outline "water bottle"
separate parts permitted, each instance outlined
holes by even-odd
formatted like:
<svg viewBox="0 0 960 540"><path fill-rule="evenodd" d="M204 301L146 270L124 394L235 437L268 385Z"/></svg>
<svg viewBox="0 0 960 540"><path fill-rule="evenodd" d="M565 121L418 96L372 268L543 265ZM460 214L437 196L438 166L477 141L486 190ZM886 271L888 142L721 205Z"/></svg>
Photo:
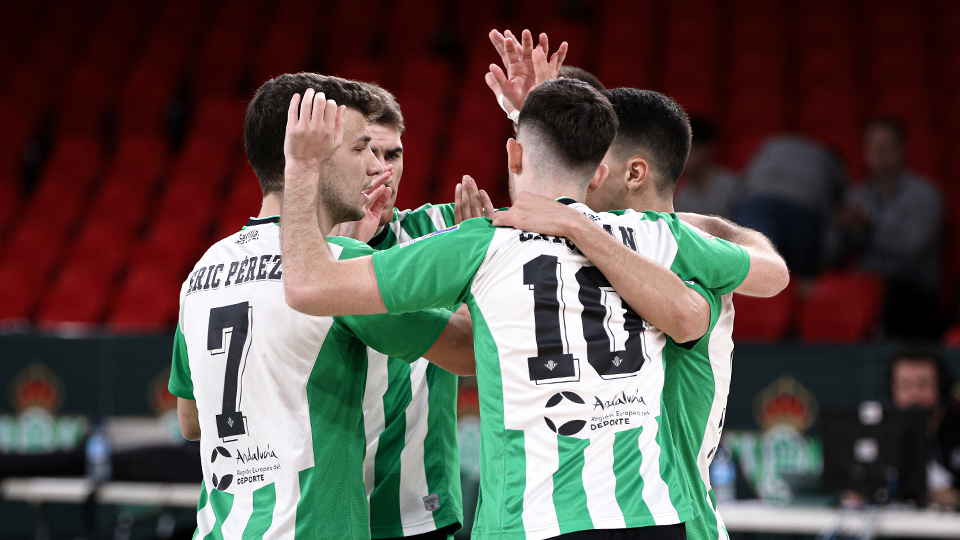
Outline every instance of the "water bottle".
<svg viewBox="0 0 960 540"><path fill-rule="evenodd" d="M709 468L709 473L711 485L714 492L715 499L718 504L735 500L736 496L735 486L736 480L736 471L730 450L724 446L719 446L717 450L712 463Z"/></svg>
<svg viewBox="0 0 960 540"><path fill-rule="evenodd" d="M87 440L86 447L86 468L87 478L94 483L100 483L109 479L111 475L111 450L106 431L102 425L98 423L92 427Z"/></svg>

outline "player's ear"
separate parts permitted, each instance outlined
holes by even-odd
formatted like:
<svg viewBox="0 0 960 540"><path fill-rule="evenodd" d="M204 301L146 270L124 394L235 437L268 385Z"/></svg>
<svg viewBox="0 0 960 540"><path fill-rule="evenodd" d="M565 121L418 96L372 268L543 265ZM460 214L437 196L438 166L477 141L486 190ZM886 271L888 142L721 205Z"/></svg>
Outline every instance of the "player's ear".
<svg viewBox="0 0 960 540"><path fill-rule="evenodd" d="M507 147L508 167L509 171L515 174L522 174L522 160L523 148L513 137L507 140Z"/></svg>
<svg viewBox="0 0 960 540"><path fill-rule="evenodd" d="M591 180L587 187L587 192L590 193L600 188L603 183L609 175L609 167L605 164L601 164L598 168L595 174Z"/></svg>
<svg viewBox="0 0 960 540"><path fill-rule="evenodd" d="M648 162L640 156L635 156L628 160L626 170L626 181L628 189L639 189L645 181L653 181L650 177L650 171Z"/></svg>

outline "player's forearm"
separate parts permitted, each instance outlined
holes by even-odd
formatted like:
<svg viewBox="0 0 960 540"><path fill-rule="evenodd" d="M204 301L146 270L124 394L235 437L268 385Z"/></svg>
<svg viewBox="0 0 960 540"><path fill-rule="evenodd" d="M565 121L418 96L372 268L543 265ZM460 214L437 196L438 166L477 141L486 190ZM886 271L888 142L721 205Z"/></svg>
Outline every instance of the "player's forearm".
<svg viewBox="0 0 960 540"><path fill-rule="evenodd" d="M707 233L732 243L738 244L746 250L750 257L750 268L747 276L741 285L736 288L735 292L749 296L770 297L780 293L789 283L789 271L785 262L769 239L760 232L738 225L726 219L715 216L706 216L685 213L678 215L684 220Z"/></svg>
<svg viewBox="0 0 960 540"><path fill-rule="evenodd" d="M281 221L281 252L283 260L283 279L285 298L288 305L297 311L310 315L326 315L330 316L381 313L386 311L377 289L370 292L370 284L376 285L376 278L370 257L338 261L333 259L318 221L317 169L289 162L285 171L285 188Z"/></svg>
<svg viewBox="0 0 960 540"><path fill-rule="evenodd" d="M702 337L708 329L710 315L709 306L702 296L685 285L674 273L646 257L630 249L584 216L570 226L568 236L588 259L597 266L620 296L644 319L661 330L680 344Z"/></svg>
<svg viewBox="0 0 960 540"><path fill-rule="evenodd" d="M201 433L198 410L195 401L181 398L177 398L177 410L178 420L182 435L187 440L195 441L200 439Z"/></svg>
<svg viewBox="0 0 960 540"><path fill-rule="evenodd" d="M423 356L431 362L451 373L461 376L476 376L476 368L472 324L472 320L466 306L462 306L459 310L452 315L447 325L435 343Z"/></svg>

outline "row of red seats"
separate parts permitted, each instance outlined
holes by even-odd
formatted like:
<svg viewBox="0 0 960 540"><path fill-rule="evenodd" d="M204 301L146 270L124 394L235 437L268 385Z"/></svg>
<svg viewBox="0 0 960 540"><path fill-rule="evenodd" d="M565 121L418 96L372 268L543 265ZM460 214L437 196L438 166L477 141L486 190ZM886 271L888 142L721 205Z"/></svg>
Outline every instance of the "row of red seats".
<svg viewBox="0 0 960 540"><path fill-rule="evenodd" d="M779 342L793 329L801 340L808 343L857 343L875 335L881 314L882 302L882 282L877 276L858 273L828 272L818 277L808 296L802 300L797 295L797 286L794 279L788 288L773 298L763 299L738 295L733 298L736 315L734 326L734 338L739 342Z"/></svg>

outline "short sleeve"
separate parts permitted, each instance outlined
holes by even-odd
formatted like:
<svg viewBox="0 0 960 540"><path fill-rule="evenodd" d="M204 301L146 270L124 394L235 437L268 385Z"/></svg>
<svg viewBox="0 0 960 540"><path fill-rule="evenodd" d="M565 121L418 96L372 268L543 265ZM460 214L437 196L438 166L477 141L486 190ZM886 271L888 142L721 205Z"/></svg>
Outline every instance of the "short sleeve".
<svg viewBox="0 0 960 540"><path fill-rule="evenodd" d="M677 253L670 269L685 281L694 281L721 295L731 292L743 282L749 270L750 260L748 252L740 246L708 234L682 221L674 214L660 214L667 220L677 242Z"/></svg>
<svg viewBox="0 0 960 540"><path fill-rule="evenodd" d="M171 394L184 399L194 400L193 388L185 338L178 324L175 335L173 350L170 380L167 387Z"/></svg>
<svg viewBox="0 0 960 540"><path fill-rule="evenodd" d="M485 257L496 230L488 218L474 218L451 227L374 254L373 260L381 295L389 313L406 313L425 309L453 306L463 301L467 294L474 275Z"/></svg>
<svg viewBox="0 0 960 540"><path fill-rule="evenodd" d="M421 311L396 315L386 314L336 317L335 319L364 344L386 355L398 358L409 363L421 358L435 343L445 328L452 313L446 309L429 309Z"/></svg>
<svg viewBox="0 0 960 540"><path fill-rule="evenodd" d="M684 284L698 293L707 301L710 311L709 324L706 333L698 339L683 343L676 344L681 348L689 350L693 348L703 340L707 339L719 319L721 308L721 301L722 295L712 290L708 289L697 283L692 281L684 281Z"/></svg>
<svg viewBox="0 0 960 540"><path fill-rule="evenodd" d="M386 355L396 357L408 362L412 362L422 357L425 352L431 348L446 326L451 315L451 311L444 309L428 309L402 315L386 314L334 317L341 329L347 331L366 345ZM340 260L366 256L375 253L374 249L363 243L349 238L331 237L329 241L341 247Z"/></svg>

